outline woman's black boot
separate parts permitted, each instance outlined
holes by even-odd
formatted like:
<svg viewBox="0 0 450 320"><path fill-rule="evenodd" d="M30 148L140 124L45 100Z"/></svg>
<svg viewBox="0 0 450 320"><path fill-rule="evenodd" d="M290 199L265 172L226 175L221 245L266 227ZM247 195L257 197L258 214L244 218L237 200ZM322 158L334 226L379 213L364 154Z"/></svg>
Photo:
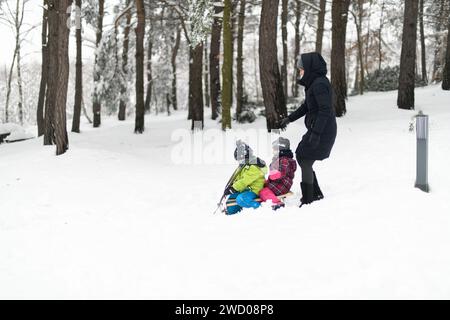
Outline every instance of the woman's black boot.
<svg viewBox="0 0 450 320"><path fill-rule="evenodd" d="M313 170L314 180L314 200L320 200L324 198L324 196L319 186L318 181L316 175L316 174Z"/></svg>
<svg viewBox="0 0 450 320"><path fill-rule="evenodd" d="M300 207L305 204L309 204L313 202L315 200L314 197L314 185L312 184L305 183L301 182L301 185L302 195Z"/></svg>

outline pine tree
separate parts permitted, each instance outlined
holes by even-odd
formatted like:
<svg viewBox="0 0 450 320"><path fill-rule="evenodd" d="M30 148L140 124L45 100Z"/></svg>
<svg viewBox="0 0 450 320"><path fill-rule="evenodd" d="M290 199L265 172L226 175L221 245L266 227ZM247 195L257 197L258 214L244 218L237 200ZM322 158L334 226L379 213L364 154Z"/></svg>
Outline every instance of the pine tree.
<svg viewBox="0 0 450 320"><path fill-rule="evenodd" d="M94 117L93 126L98 128L101 124L101 100L99 96L97 87L99 86L101 75L101 70L98 65L98 52L95 56L94 73L94 87L92 99L93 103L93 113ZM104 0L99 0L98 3L97 29L96 32L96 45L97 51L101 45L102 38L103 32L104 4Z"/></svg>
<svg viewBox="0 0 450 320"><path fill-rule="evenodd" d="M302 9L300 0L295 0L295 20L294 27L295 31L295 35L294 54L296 60L300 53L300 29L301 9ZM293 91L293 95L294 97L298 97L299 93L299 86L297 82L297 70L294 71ZM297 63L297 61L294 62Z"/></svg>
<svg viewBox="0 0 450 320"><path fill-rule="evenodd" d="M320 0L320 11L318 17L318 24L316 36L316 46L315 51L319 53L322 53L322 45L323 39L324 27L326 8L326 0Z"/></svg>
<svg viewBox="0 0 450 320"><path fill-rule="evenodd" d="M332 39L331 62L331 83L334 90L334 95L333 104L336 112L336 116L340 117L346 114L347 87L345 57L345 47L348 12L350 0L333 0L332 7Z"/></svg>
<svg viewBox="0 0 450 320"><path fill-rule="evenodd" d="M136 0L137 18L137 25L135 29L136 39L136 81L135 85L136 89L136 101L135 124L135 133L144 133L144 116L145 112L144 103L144 46L145 24L145 8L143 0Z"/></svg>
<svg viewBox="0 0 450 320"><path fill-rule="evenodd" d="M231 22L231 15L232 5L231 0L225 0L224 3L225 4L223 14L223 54L222 77L223 84L222 85L222 130L226 130L227 128L231 128L231 116L232 94L232 70L233 56Z"/></svg>
<svg viewBox="0 0 450 320"><path fill-rule="evenodd" d="M398 93L397 104L400 109L414 109L414 99L415 77L416 51L417 26L418 8L418 0L411 0L406 2L405 1L404 23L403 28L402 45L400 67L399 86Z"/></svg>
<svg viewBox="0 0 450 320"><path fill-rule="evenodd" d="M44 128L45 124L44 117L44 107L46 91L47 87L48 75L48 56L47 35L48 19L47 15L48 13L47 6L48 8L47 0L43 0L43 15L42 22L41 41L42 45L41 54L42 58L41 69L41 76L39 93L37 109L37 116L38 136L42 136L44 133Z"/></svg>
<svg viewBox="0 0 450 320"><path fill-rule="evenodd" d="M287 42L288 36L287 28L288 16L288 0L282 0L281 24L282 42L282 47L283 63L281 67L281 76L283 84L284 95L287 100L288 94L288 75L287 71L288 59L288 46Z"/></svg>
<svg viewBox="0 0 450 320"><path fill-rule="evenodd" d="M80 124L81 108L83 91L82 76L82 41L81 18L81 0L76 0L77 13L78 17L79 25L77 25L76 34L76 51L77 49L76 58L76 64L75 97L74 112L72 122L72 132L80 133Z"/></svg>
<svg viewBox="0 0 450 320"><path fill-rule="evenodd" d="M66 108L69 68L69 59L68 55L69 35L70 30L67 26L67 21L71 14L59 14L62 12L68 12L67 8L72 4L72 0L48 0L48 29L49 35L48 39L49 53L49 77L46 101L44 144L56 144L56 154L60 155L66 152L69 143L66 126Z"/></svg>
<svg viewBox="0 0 450 320"><path fill-rule="evenodd" d="M240 115L243 110L244 100L244 78L243 59L244 61L243 52L244 29L245 19L245 14L246 0L240 0L239 14L238 19L238 23L237 56L237 64L236 78L237 82L236 89L236 118L239 122L240 118Z"/></svg>
<svg viewBox="0 0 450 320"><path fill-rule="evenodd" d="M267 0L262 3L260 26L259 48L260 68L260 75L264 101L266 117L267 128L269 132L273 129L279 128L279 123L287 114L286 103L283 86L278 63L277 52L277 25L279 0Z"/></svg>
<svg viewBox="0 0 450 320"><path fill-rule="evenodd" d="M365 69L363 55L363 48L362 29L363 25L364 5L364 0L358 0L352 2L352 10L349 11L353 16L357 32L357 38L358 56L357 60L359 64L357 67L357 74L355 84L355 89L358 89L360 95L363 95L364 91L364 87Z"/></svg>
<svg viewBox="0 0 450 320"><path fill-rule="evenodd" d="M171 84L172 89L171 94L171 102L174 109L174 110L178 110L177 88L177 65L176 61L180 46L181 38L181 30L179 26L177 26L176 29L176 34L174 43L175 43L172 49L171 57L172 75L172 86Z"/></svg>
<svg viewBox="0 0 450 320"><path fill-rule="evenodd" d="M209 91L210 93L209 85L210 87L209 80L209 74L208 65L209 67L208 58L208 45L207 36L205 39L203 49L204 47L203 64L204 69L203 76L204 88L203 93L204 91L204 97L205 105L208 109L210 106L210 100Z"/></svg>
<svg viewBox="0 0 450 320"><path fill-rule="evenodd" d="M444 90L450 90L450 16L448 19L448 24L447 31L448 29L447 37L446 56L445 61L445 65L443 73L443 77L442 88Z"/></svg>
<svg viewBox="0 0 450 320"><path fill-rule="evenodd" d="M151 11L152 9L150 4L149 7L149 11L148 15L150 18L150 29L147 35L147 85L145 101L144 106L145 112L150 113L150 107L152 99L153 87L152 61L153 49L153 45L154 39L153 41L154 25L153 20L151 16ZM161 20L165 19L162 15ZM164 10L161 14L164 15Z"/></svg>
<svg viewBox="0 0 450 320"><path fill-rule="evenodd" d="M152 46L154 55L151 69L153 74L157 76L152 80L151 93L156 112L162 112L167 111L167 114L170 115L170 104L175 110L177 101L176 98L176 61L177 53L181 36L178 21L172 17L173 11L166 10L157 18L152 19L151 28L155 35ZM170 63L167 62L170 58Z"/></svg>
<svg viewBox="0 0 450 320"><path fill-rule="evenodd" d="M210 86L211 112L211 117L213 120L217 119L221 107L220 104L221 83L220 82L220 48L222 25L222 20L218 15L223 11L223 7L216 5L214 8L214 18L211 31L211 34L209 58Z"/></svg>
<svg viewBox="0 0 450 320"><path fill-rule="evenodd" d="M121 69L123 76L124 80L120 85L120 98L119 105L118 120L121 121L125 120L126 116L126 108L128 100L127 92L128 90L128 60L129 44L130 40L129 38L130 34L130 30L131 16L130 9L125 13L126 17L124 31L124 36L122 54L122 62ZM126 7L128 7L131 0L126 0Z"/></svg>
<svg viewBox="0 0 450 320"><path fill-rule="evenodd" d="M189 78L189 107L191 111L192 121L191 130L199 129L203 129L204 121L204 111L202 71L203 51L203 42L201 42L193 46L195 47L190 46L190 55Z"/></svg>
<svg viewBox="0 0 450 320"><path fill-rule="evenodd" d="M450 1L446 0L436 0L432 1L427 9L431 22L434 34L434 54L432 74L431 82L437 82L442 81L443 72L444 54L445 47L443 31L446 29L447 19L450 14Z"/></svg>
<svg viewBox="0 0 450 320"><path fill-rule="evenodd" d="M212 17L213 7L210 0L189 0L188 20L189 20L189 41L190 50L189 79L189 108L191 111L191 129L203 129L204 125L203 76L203 53L204 43L206 36L210 31L210 27L212 24Z"/></svg>
<svg viewBox="0 0 450 320"><path fill-rule="evenodd" d="M104 106L104 111L109 115L117 113L117 106L119 105L121 88L126 80L126 79L119 65L119 60L117 36L117 29L115 28L110 31L103 32L102 40L99 48L97 51L97 63L96 68L103 70L99 77L99 79L95 89L97 98Z"/></svg>
<svg viewBox="0 0 450 320"><path fill-rule="evenodd" d="M420 32L421 54L421 66L422 80L424 83L428 83L427 71L426 62L426 52L425 41L424 20L424 0L418 0L420 1L419 6L419 18Z"/></svg>

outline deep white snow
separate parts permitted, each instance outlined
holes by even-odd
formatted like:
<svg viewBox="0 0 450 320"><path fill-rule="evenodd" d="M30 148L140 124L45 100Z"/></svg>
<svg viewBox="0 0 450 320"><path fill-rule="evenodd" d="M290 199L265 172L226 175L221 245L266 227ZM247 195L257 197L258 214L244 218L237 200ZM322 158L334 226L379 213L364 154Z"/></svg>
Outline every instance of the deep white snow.
<svg viewBox="0 0 450 320"><path fill-rule="evenodd" d="M88 298L228 299L371 298L378 299L409 298L450 298L450 92L441 91L437 85L416 89L416 109L430 115L429 177L431 192L427 194L415 188L415 133L408 130L411 117L418 112L396 109L396 92L366 94L362 97L351 97L348 102L348 114L338 120L338 136L331 158L314 166L326 199L298 209L300 173L298 169L292 198L288 199L286 208L273 212L270 208L248 209L234 216L213 213L226 181L235 167L227 148L226 163L197 164L179 163L179 158L173 159L178 142L172 138L173 130L190 128L182 111L170 117L163 115L147 117L145 134L133 135L133 120L120 123L113 118L105 120L99 130L84 124L82 134L70 134L70 151L56 158L54 147L43 147L41 139L0 145L0 298ZM289 137L294 149L304 131L303 119L291 124L283 136ZM240 129L265 128L265 118L259 118L256 123L239 126ZM258 153L268 162L271 156L264 148ZM218 127L214 122L208 121L205 129Z"/></svg>
<svg viewBox="0 0 450 320"><path fill-rule="evenodd" d="M24 128L19 125L12 123L3 123L5 124L0 124L0 134L9 134L4 140L7 142L12 142L35 138L36 135Z"/></svg>

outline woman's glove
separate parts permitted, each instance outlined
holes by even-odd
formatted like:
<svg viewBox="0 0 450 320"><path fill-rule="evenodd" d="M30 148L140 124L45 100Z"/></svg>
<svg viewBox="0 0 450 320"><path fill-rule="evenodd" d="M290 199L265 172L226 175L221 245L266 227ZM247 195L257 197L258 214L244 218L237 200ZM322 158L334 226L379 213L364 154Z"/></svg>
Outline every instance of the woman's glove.
<svg viewBox="0 0 450 320"><path fill-rule="evenodd" d="M286 118L282 119L280 123L280 128L284 130L290 122L290 120L287 116Z"/></svg>
<svg viewBox="0 0 450 320"><path fill-rule="evenodd" d="M312 132L309 138L309 142L311 146L313 149L317 148L320 142L320 135L314 132Z"/></svg>

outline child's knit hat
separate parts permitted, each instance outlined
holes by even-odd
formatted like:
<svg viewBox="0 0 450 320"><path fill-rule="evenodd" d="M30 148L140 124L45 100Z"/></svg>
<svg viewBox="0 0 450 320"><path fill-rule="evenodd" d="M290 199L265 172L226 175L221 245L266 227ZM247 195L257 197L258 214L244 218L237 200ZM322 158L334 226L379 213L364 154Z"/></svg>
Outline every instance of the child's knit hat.
<svg viewBox="0 0 450 320"><path fill-rule="evenodd" d="M253 150L245 143L240 140L239 139L236 143L236 148L234 152L234 158L238 161L240 161L245 159L249 160L248 159L253 157Z"/></svg>
<svg viewBox="0 0 450 320"><path fill-rule="evenodd" d="M273 141L272 146L274 148L276 148L280 150L289 150L290 148L290 142L287 138L281 137L280 137Z"/></svg>

